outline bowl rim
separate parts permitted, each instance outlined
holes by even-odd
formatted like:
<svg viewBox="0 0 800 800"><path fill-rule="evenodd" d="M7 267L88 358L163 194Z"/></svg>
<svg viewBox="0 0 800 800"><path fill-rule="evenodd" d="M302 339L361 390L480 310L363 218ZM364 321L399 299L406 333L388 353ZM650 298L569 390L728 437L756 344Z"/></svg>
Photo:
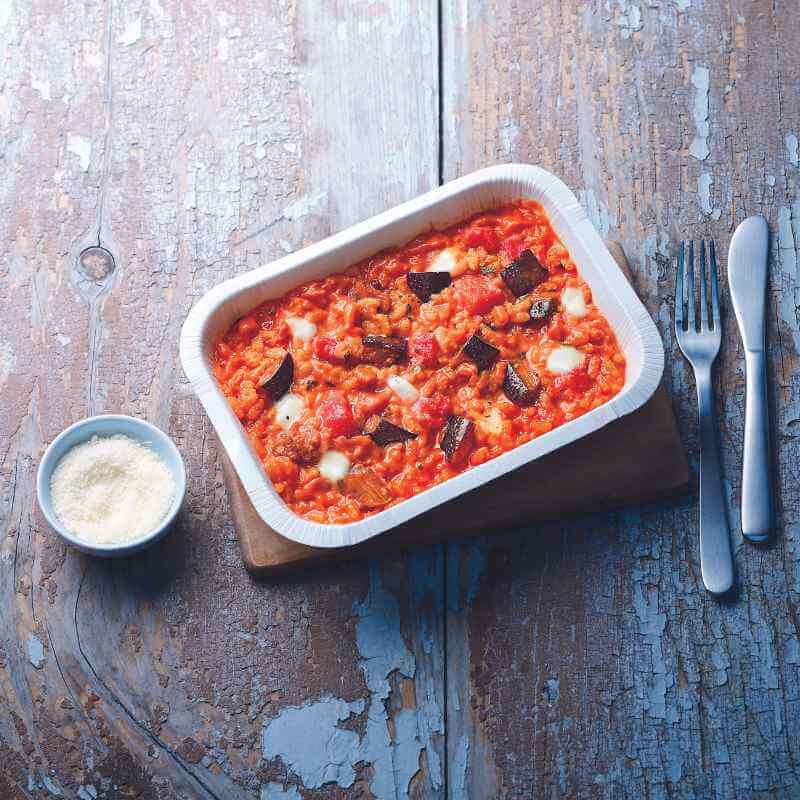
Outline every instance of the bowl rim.
<svg viewBox="0 0 800 800"><path fill-rule="evenodd" d="M60 432L48 446L39 462L36 480L37 503L48 523L62 539L84 552L100 555L124 555L134 553L162 537L175 520L185 500L187 485L184 459L172 438L165 432L153 424L140 418L122 414L98 414L76 421ZM138 426L153 437L160 439L172 453L177 469L167 464L176 482L176 491L169 509L161 523L147 534L123 542L102 544L89 542L76 536L68 530L54 512L50 495L50 479L56 467L68 450L57 459L54 454L59 444L72 433L85 428L90 430L85 442L93 435L109 436L114 434L98 434L90 429L101 421L120 421ZM146 440L130 436L146 446ZM129 435L120 428L119 435Z"/></svg>

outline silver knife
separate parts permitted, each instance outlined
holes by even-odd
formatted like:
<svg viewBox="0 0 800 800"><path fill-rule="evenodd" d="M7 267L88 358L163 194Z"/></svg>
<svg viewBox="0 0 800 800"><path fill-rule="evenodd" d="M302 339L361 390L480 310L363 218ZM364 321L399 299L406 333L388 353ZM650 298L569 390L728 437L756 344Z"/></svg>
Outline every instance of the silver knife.
<svg viewBox="0 0 800 800"><path fill-rule="evenodd" d="M768 539L772 523L771 477L765 354L765 316L767 271L768 229L766 220L758 215L746 219L737 227L731 240L728 259L728 277L732 301L745 350L746 372L746 398L742 485L741 520L743 537L753 542L763 542Z"/></svg>

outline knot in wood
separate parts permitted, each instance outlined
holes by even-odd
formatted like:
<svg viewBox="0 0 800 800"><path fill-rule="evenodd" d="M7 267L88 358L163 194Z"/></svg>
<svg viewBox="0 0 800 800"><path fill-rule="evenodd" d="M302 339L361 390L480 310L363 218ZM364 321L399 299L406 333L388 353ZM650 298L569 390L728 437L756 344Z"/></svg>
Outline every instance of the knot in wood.
<svg viewBox="0 0 800 800"><path fill-rule="evenodd" d="M91 246L81 252L78 259L79 267L84 276L90 280L97 282L103 281L115 268L115 264L113 256L106 248L99 246Z"/></svg>

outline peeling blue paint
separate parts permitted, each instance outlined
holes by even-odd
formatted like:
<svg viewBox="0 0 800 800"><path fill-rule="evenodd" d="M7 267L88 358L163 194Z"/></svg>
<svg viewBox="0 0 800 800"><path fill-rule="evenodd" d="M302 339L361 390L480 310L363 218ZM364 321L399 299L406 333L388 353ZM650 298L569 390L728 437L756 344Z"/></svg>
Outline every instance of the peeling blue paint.
<svg viewBox="0 0 800 800"><path fill-rule="evenodd" d="M689 154L696 159L702 161L709 157L710 151L708 141L710 129L709 120L709 98L710 72L708 67L696 65L693 70L691 77L691 82L695 90L692 108L692 115L695 124L696 134L689 148Z"/></svg>
<svg viewBox="0 0 800 800"><path fill-rule="evenodd" d="M798 288L798 265L796 245L800 234L800 199L789 207L784 206L778 209L778 244L779 260L782 273L788 278L790 285L780 294L780 315L782 320L788 328L793 340L795 353L800 353L800 327L797 314Z"/></svg>
<svg viewBox="0 0 800 800"><path fill-rule="evenodd" d="M557 758L558 774L558 785L562 796L566 796L567 790L567 778L569 774L569 771L567 763L567 759L564 753L560 752Z"/></svg>
<svg viewBox="0 0 800 800"><path fill-rule="evenodd" d="M286 708L265 727L262 744L263 756L268 759L278 757L294 771L308 788L318 788L327 783L334 782L344 788L351 786L355 778L354 764L358 762L359 740L357 732L339 728L338 723L348 718L352 714L361 714L365 704L363 700L347 703L332 696L328 696L302 706Z"/></svg>
<svg viewBox="0 0 800 800"><path fill-rule="evenodd" d="M27 648L29 661L35 669L40 669L44 661L44 648L40 639L35 634L30 633L27 638Z"/></svg>
<svg viewBox="0 0 800 800"><path fill-rule="evenodd" d="M757 665L759 673L759 686L764 689L780 689L779 677L781 673L781 667L778 661L770 628L765 623L754 630L755 639L758 655Z"/></svg>
<svg viewBox="0 0 800 800"><path fill-rule="evenodd" d="M390 733L389 719L385 704L392 692L389 677L394 673L413 679L416 671L415 658L406 645L400 629L399 607L396 598L383 588L377 561L370 564L370 589L364 601L354 605L354 612L359 618L356 628L356 641L360 657L359 662L369 693L369 699L348 703L331 696L300 706L282 709L278 716L265 723L262 741L262 753L268 759L277 757L302 780L305 788L316 789L328 782L348 789L355 781L355 766L362 762L372 767L369 788L375 800L408 798L409 782L419 770L422 751L427 750L430 779L435 788L441 787L441 765L430 739L433 729L444 729L440 711L401 708L393 717L393 733ZM366 731L361 739L355 731L342 729L339 724L351 714L359 714L366 710ZM436 704L433 696L425 702Z"/></svg>
<svg viewBox="0 0 800 800"><path fill-rule="evenodd" d="M713 750L713 759L715 764L730 764L730 754L727 746L724 742L720 741L715 746Z"/></svg>
<svg viewBox="0 0 800 800"><path fill-rule="evenodd" d="M273 782L261 784L260 794L259 796L260 800L302 800L302 797L295 786L291 786L284 788L282 784Z"/></svg>
<svg viewBox="0 0 800 800"><path fill-rule="evenodd" d="M444 573L445 548L442 544L432 548L417 548L410 553L408 563L410 574L411 596L419 623L419 639L424 653L428 656L439 656L433 651L436 645L435 624L428 615L434 613L438 621L444 614L444 599L442 595L442 577ZM436 692L435 676L439 673L427 668L415 676L420 740L427 751L428 773L433 787L438 788L443 785L444 777L440 756L433 744L433 735L444 735L444 716Z"/></svg>
<svg viewBox="0 0 800 800"><path fill-rule="evenodd" d="M629 39L635 31L641 30L643 26L641 14L641 10L637 4L628 0L617 0L620 12L617 24L621 31L622 39Z"/></svg>
<svg viewBox="0 0 800 800"><path fill-rule="evenodd" d="M698 197L701 210L705 215L710 216L715 220L719 219L721 215L720 209L713 207L711 199L711 188L714 182L714 178L709 171L705 170L698 176Z"/></svg>
<svg viewBox="0 0 800 800"><path fill-rule="evenodd" d="M797 256L795 246L795 240L792 223L793 213L793 208L789 207L780 207L778 210L778 231L780 260L783 271L793 277L797 275Z"/></svg>
<svg viewBox="0 0 800 800"><path fill-rule="evenodd" d="M449 610L454 613L462 610L462 593L464 604L463 608L467 609L474 601L478 592L485 564L484 552L477 539L464 542L454 542L450 544L449 563L451 567L448 571L447 601ZM462 583L462 572L461 567L465 557L461 554L466 554L466 578Z"/></svg>
<svg viewBox="0 0 800 800"><path fill-rule="evenodd" d="M787 159L792 166L797 167L800 163L798 156L798 138L795 134L790 132L785 137L785 142L787 155Z"/></svg>
<svg viewBox="0 0 800 800"><path fill-rule="evenodd" d="M44 787L48 792L50 794L57 797L62 795L61 789L48 775L44 774L42 776L42 782Z"/></svg>
<svg viewBox="0 0 800 800"><path fill-rule="evenodd" d="M644 245L644 255L656 261L658 255L666 258L670 258L670 240L664 236L660 238L655 234L651 234L646 237ZM648 265L644 265L645 271L649 271Z"/></svg>
<svg viewBox="0 0 800 800"><path fill-rule="evenodd" d="M603 238L608 238L611 227L616 225L616 220L613 219L607 207L602 201L598 199L593 189L579 190L579 198L581 203L585 209L589 219Z"/></svg>
<svg viewBox="0 0 800 800"><path fill-rule="evenodd" d="M468 800L467 783L467 774L470 743L466 735L462 735L459 740L453 765L453 777L451 790L451 796L452 800Z"/></svg>
<svg viewBox="0 0 800 800"><path fill-rule="evenodd" d="M369 786L376 800L408 796L408 782L418 770L421 747L414 724L413 734L406 716L415 712L403 711L395 719L396 734L393 741L389 734L388 718L384 703L391 693L387 676L396 671L410 679L415 673L415 662L403 639L400 629L399 608L396 599L383 588L377 563L373 561L370 566L370 590L364 602L355 604L354 609L359 618L356 630L356 640L361 659L359 664L370 692L370 700L366 733L361 745L361 759L373 765L373 776Z"/></svg>
<svg viewBox="0 0 800 800"><path fill-rule="evenodd" d="M440 595L441 589L440 581L443 570L443 563L444 555L442 545L434 548L417 548L409 554L408 561L411 597L422 611L420 636L424 652L430 656L434 646L433 627L426 610L431 605L440 613L441 609Z"/></svg>
<svg viewBox="0 0 800 800"><path fill-rule="evenodd" d="M644 706L650 716L661 719L666 719L666 690L674 685L674 677L667 667L662 650L661 638L666 625L666 614L659 610L658 591L655 587L645 593L644 574L636 568L632 576L635 582L633 589L633 604L639 623L639 632L650 646L651 654L651 683L643 689Z"/></svg>
<svg viewBox="0 0 800 800"><path fill-rule="evenodd" d="M664 769L666 779L676 784L681 780L683 770L684 754L684 750L680 741L671 737L666 745Z"/></svg>
<svg viewBox="0 0 800 800"><path fill-rule="evenodd" d="M560 695L560 686L558 677L555 677L544 680L544 693L548 706L552 707L556 703L558 702Z"/></svg>

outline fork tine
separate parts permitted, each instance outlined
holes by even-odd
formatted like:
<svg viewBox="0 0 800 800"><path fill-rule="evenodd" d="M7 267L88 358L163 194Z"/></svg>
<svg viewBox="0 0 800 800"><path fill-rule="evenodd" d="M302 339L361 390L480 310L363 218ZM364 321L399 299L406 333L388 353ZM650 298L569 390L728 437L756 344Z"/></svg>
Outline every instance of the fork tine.
<svg viewBox="0 0 800 800"><path fill-rule="evenodd" d="M689 246L687 280L687 307L688 327L689 331L696 331L696 321L695 290L694 285L695 281L694 270L694 245L693 240L689 240Z"/></svg>
<svg viewBox="0 0 800 800"><path fill-rule="evenodd" d="M700 240L700 325L701 331L708 330L708 314L707 299L706 276L706 247L705 240Z"/></svg>
<svg viewBox="0 0 800 800"><path fill-rule="evenodd" d="M710 261L711 294L712 308L713 326L716 331L720 326L720 317L718 291L717 265L714 239L709 241Z"/></svg>
<svg viewBox="0 0 800 800"><path fill-rule="evenodd" d="M684 283L685 249L685 244L682 240L679 247L674 308L674 317L676 330L682 330L684 319Z"/></svg>

